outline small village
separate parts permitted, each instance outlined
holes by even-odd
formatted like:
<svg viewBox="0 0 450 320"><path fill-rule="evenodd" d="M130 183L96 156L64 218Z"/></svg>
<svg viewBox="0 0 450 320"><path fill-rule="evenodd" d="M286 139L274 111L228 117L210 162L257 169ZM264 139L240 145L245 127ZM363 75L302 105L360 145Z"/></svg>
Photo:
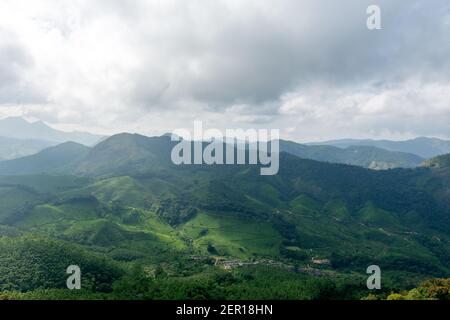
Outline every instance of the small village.
<svg viewBox="0 0 450 320"><path fill-rule="evenodd" d="M215 266L220 267L227 271L230 271L234 269L249 266L268 266L277 268L296 272L305 273L316 276L332 275L334 272L330 270L325 270L324 267L329 266L331 263L329 259L320 259L313 257L310 264L307 264L303 266L296 266L279 261L268 259L264 259L244 260L221 257L199 256L191 256L191 260L202 261L208 261L212 262Z"/></svg>

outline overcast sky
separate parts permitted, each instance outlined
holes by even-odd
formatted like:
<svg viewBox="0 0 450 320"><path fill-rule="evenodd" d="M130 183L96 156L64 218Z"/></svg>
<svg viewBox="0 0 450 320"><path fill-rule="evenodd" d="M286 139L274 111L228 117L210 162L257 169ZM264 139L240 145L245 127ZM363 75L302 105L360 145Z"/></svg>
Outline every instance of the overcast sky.
<svg viewBox="0 0 450 320"><path fill-rule="evenodd" d="M194 120L203 120L205 127L224 128L280 128L282 137L300 141L313 141L348 137L357 138L391 138L398 139L422 136L450 137L450 0L409 1L401 0L372 1L358 0L266 0L262 1L168 0L159 1L79 0L0 0L0 117L19 115L31 120L42 120L55 127L67 130L84 130L106 134L126 131L154 135L184 127L192 129ZM369 31L366 26L366 10L369 4L378 4L381 8L382 29Z"/></svg>

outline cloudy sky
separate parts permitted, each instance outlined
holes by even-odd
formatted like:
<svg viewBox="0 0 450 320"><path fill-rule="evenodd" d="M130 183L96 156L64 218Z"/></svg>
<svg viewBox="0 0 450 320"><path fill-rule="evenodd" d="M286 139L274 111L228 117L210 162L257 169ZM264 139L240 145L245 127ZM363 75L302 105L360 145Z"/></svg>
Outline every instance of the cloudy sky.
<svg viewBox="0 0 450 320"><path fill-rule="evenodd" d="M299 141L313 141L346 137L361 138L390 138L399 139L425 135L450 138L450 4L448 0L409 1L401 0L263 0L166 0L162 1L138 0L0 0L0 118L19 115L31 120L42 120L55 127L66 130L84 130L106 134L127 131L153 135L184 127L192 128L194 120L204 120L204 127L225 128L279 128L283 137ZM382 30L368 30L366 9L372 3L381 7Z"/></svg>

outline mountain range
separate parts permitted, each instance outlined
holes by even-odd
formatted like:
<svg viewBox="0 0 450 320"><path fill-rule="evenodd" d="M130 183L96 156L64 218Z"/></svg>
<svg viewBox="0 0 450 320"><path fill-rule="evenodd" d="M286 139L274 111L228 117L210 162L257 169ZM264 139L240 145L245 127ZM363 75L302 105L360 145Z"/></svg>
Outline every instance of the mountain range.
<svg viewBox="0 0 450 320"><path fill-rule="evenodd" d="M316 144L300 144L292 141L280 140L280 151L290 153L302 158L334 163L338 163L354 165L372 169L381 170L396 168L410 168L417 167L426 159L450 152L450 142L433 138L418 138L413 140L403 141L373 140L350 140L352 139L330 141ZM83 132L65 132L54 129L40 121L31 123L19 117L10 117L0 121L0 160L10 160L38 153L44 149L65 142L76 142L87 146L91 146L107 138L105 137Z"/></svg>
<svg viewBox="0 0 450 320"><path fill-rule="evenodd" d="M364 295L366 266L375 264L382 267L385 292L407 290L426 277L450 277L450 163L448 154L431 159L416 168L400 168L389 170L375 170L337 162L355 152L353 159L364 165L358 157L363 152L377 156L387 152L373 147L342 148L303 145L280 140L280 170L276 176L261 176L258 165L174 165L169 156L174 145L169 136L152 137L123 133L109 137L90 147L74 142L67 142L47 148L33 155L0 162L0 292L22 292L24 298L68 295L62 290L66 283L65 264L75 261L81 266L88 287L78 297L109 298L133 298L137 296L166 299L204 297L234 298L276 297L309 298L328 296L359 298ZM329 157L334 156L333 161L316 161L306 157ZM414 156L400 153L405 161L420 161ZM387 155L400 156L396 151Z"/></svg>
<svg viewBox="0 0 450 320"><path fill-rule="evenodd" d="M82 267L88 286L81 296L124 292L133 299L137 293L131 283L141 283L148 273L165 275L154 284L156 291L140 284L141 295L156 298L192 298L192 291L201 284L202 292L213 297L229 297L231 288L235 288L235 298L255 297L265 291L257 283L274 288L262 297L312 298L307 292L322 285L316 275L332 275L332 281L345 281L338 296L360 297L365 287L362 283L368 265L377 264L383 269L385 290L402 290L427 277L445 277L450 275L450 169L448 155L435 158L414 169L371 170L357 166L324 162L301 158L295 155L311 148L282 141L282 149L292 148L291 153L280 152L280 172L274 176L261 176L257 165L175 165L171 162L170 153L175 143L168 136L152 137L125 133L112 136L91 147L72 142L50 147L34 155L0 162L0 290L18 290L42 298L67 293L38 290L65 288L64 264L76 262ZM132 265L143 265L146 272L135 274ZM338 287L327 282L323 290ZM292 283L297 283L302 289L292 290ZM212 289L207 283L218 285ZM273 280L267 274L277 275ZM351 289L348 281L356 285Z"/></svg>
<svg viewBox="0 0 450 320"><path fill-rule="evenodd" d="M416 154L395 151L391 151L372 146L359 145L355 146L351 145L344 148L326 145L310 145L300 144L290 141L280 140L280 151L290 153L301 158L334 163L349 164L377 170L382 170L396 168L411 168L416 167L422 163L424 159Z"/></svg>
<svg viewBox="0 0 450 320"><path fill-rule="evenodd" d="M307 145L326 145L344 148L355 146L368 146L375 147L391 151L400 152L411 153L423 158L430 158L445 154L450 153L450 141L436 138L419 137L414 139L402 141L380 140L360 139L350 139L334 140L315 143L310 143Z"/></svg>
<svg viewBox="0 0 450 320"><path fill-rule="evenodd" d="M50 127L41 121L33 122L29 122L20 117L11 117L0 120L0 160L9 160L18 158L37 153L48 147L62 143L71 141L90 146L100 141L103 137L98 135L82 132L63 132Z"/></svg>
<svg viewBox="0 0 450 320"><path fill-rule="evenodd" d="M137 167L141 166L145 169L148 165L157 165L152 162L158 162L158 156L152 150L159 150L163 149L166 154L170 154L171 143L163 145L160 139L171 139L167 136L149 138L141 135L119 134L107 139L97 147L91 148L72 142L68 142L42 150L36 154L16 159L5 161L0 161L0 175L34 174L43 173L57 173L64 169L72 168L75 173L87 173L93 171L98 173L109 174L111 165L116 165L115 170L120 170L122 164L126 167L130 159L130 155L134 155ZM414 155L405 153L388 151L373 147L349 147L344 149L330 146L308 146L289 141L279 140L280 151L294 155L300 158L332 163L348 164L373 169L412 168L420 165L424 159ZM115 151L118 142L127 150ZM104 155L103 150L108 150ZM145 148L149 145L153 148ZM142 160L142 164L137 162Z"/></svg>
<svg viewBox="0 0 450 320"><path fill-rule="evenodd" d="M43 122L42 121L30 122L20 117L10 117L0 120L0 136L5 137L19 139L29 139L45 141L53 143L60 143L70 141L77 142L89 146L98 142L103 136L93 134L84 132L66 132L54 129Z"/></svg>
<svg viewBox="0 0 450 320"><path fill-rule="evenodd" d="M329 260L334 270L347 270L375 263L395 272L409 272L419 275L448 275L450 258L450 216L448 162L437 159L439 170L433 165L412 169L402 169L379 171L341 164L333 164L300 158L285 152L280 153L280 173L275 176L260 176L257 166L247 165L224 166L192 165L175 166L170 160L170 151L174 143L166 136L151 138L134 134L119 134L111 137L90 148L74 143L67 143L46 149L36 155L1 163L0 172L15 175L0 179L0 197L2 205L0 223L17 230L74 242L93 250L108 250L113 255L123 252L149 258L162 251L218 256L240 259L256 257L303 263L318 257ZM132 244L135 238L143 242L138 247Z"/></svg>
<svg viewBox="0 0 450 320"><path fill-rule="evenodd" d="M48 147L58 144L58 143L49 141L30 139L20 139L4 137L0 137L0 160L9 160L26 156L34 154Z"/></svg>

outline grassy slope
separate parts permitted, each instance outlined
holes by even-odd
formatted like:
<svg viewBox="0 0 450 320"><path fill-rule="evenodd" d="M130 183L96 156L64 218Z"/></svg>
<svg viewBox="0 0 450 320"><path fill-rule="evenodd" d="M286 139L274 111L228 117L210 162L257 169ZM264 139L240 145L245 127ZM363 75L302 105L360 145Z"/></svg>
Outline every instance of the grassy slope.
<svg viewBox="0 0 450 320"><path fill-rule="evenodd" d="M325 164L282 155L279 175L272 177L260 177L258 168L242 166L209 167L205 166L173 167L161 164L153 152L147 163L147 152L140 153L138 145L148 143L140 138L137 144L129 146L131 155L125 153L116 163L99 164L100 175L95 179L41 175L4 178L0 196L5 207L0 213L8 218L5 223L22 231L74 242L92 251L107 255L119 261L167 261L168 256L199 254L243 259L267 257L289 263L308 265L312 257L329 258L333 264L329 268L363 273L368 264L379 263L386 270L405 274L409 272L420 275L447 275L450 258L448 224L444 223L448 212L434 197L435 191L441 189L441 181L424 170L397 170L378 172L348 166ZM89 156L96 161L119 151L103 154L97 150ZM79 166L87 173L97 169L87 160ZM120 171L112 178L109 165L117 165ZM128 142L129 136L122 136Z"/></svg>
<svg viewBox="0 0 450 320"><path fill-rule="evenodd" d="M273 228L270 223L264 222L257 222L223 214L201 212L194 218L180 227L182 233L193 240L193 246L203 254L208 254L208 245L213 247L211 254L215 254L223 256L232 256L247 259L253 256L266 256L275 257L279 255L278 248L283 238Z"/></svg>
<svg viewBox="0 0 450 320"><path fill-rule="evenodd" d="M275 259L291 259L292 255L286 255L286 250L301 253L300 263L306 263L313 257L330 258L337 268L359 270L364 265L373 261L384 263L394 270L398 270L411 263L411 272L445 273L443 266L446 260L439 261L435 256L438 251L446 257L450 254L445 247L446 235L423 228L423 233L413 232L399 220L398 214L379 208L371 202L367 202L357 210L353 210L342 200L323 201L310 192L301 193L297 196L284 199L277 181L267 184L240 179L241 190L246 190L247 194L221 194L227 187L215 190L200 177L198 183L186 189L196 195L189 198L212 201L228 196L227 204L238 202L235 212L229 208L223 211L202 209L186 221L173 226L164 219L164 213L155 211L155 202L159 206L158 198L165 194L169 199L181 191L175 188L169 192L163 188L154 193L148 179L136 179L126 176L100 180L81 187L62 192L58 202L37 204L13 224L16 228L75 242L101 252L108 252L119 259L151 258L165 252L233 257L245 260L256 257L267 257ZM296 226L294 230L284 230L283 225ZM258 208L255 215L244 208ZM170 181L165 181L162 185L168 185Z"/></svg>

